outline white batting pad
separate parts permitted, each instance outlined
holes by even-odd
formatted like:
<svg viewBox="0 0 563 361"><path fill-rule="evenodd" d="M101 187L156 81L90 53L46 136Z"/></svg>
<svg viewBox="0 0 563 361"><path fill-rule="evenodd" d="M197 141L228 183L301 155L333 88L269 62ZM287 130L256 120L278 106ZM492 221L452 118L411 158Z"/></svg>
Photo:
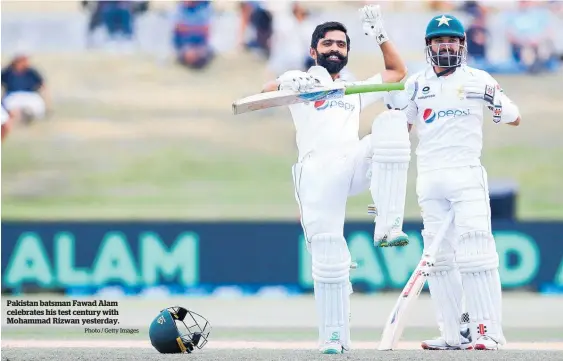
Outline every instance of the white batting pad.
<svg viewBox="0 0 563 361"><path fill-rule="evenodd" d="M407 124L407 117L403 112L396 110L389 110L380 114L373 122L371 135L373 151L371 173L371 180L370 189L376 212L375 223L375 234L381 236L387 235L392 228L402 229L406 195L407 175L410 159L411 148Z"/></svg>
<svg viewBox="0 0 563 361"><path fill-rule="evenodd" d="M319 234L312 237L311 241L312 261L312 275L314 282L315 299L319 321L319 344L332 339L340 339L341 344L347 351L350 347L350 332L349 327L351 286L349 277L351 258L345 239L341 236L332 234Z"/></svg>
<svg viewBox="0 0 563 361"><path fill-rule="evenodd" d="M491 232L479 231L464 233L460 238L456 258L461 274L470 319L472 335L475 339L483 335L490 336L501 344L506 343L501 326L502 316L502 296L500 279L498 269L499 261L494 239Z"/></svg>
<svg viewBox="0 0 563 361"><path fill-rule="evenodd" d="M460 333L460 317L462 314L463 290L460 272L457 268L454 261L455 257L453 249L447 240L444 240L436 256L436 261L433 267L429 268L430 272L427 280L431 296L437 316L438 323L440 327L441 335L446 343L451 346L458 346L461 344ZM426 231L421 231L426 249L433 241L434 235Z"/></svg>

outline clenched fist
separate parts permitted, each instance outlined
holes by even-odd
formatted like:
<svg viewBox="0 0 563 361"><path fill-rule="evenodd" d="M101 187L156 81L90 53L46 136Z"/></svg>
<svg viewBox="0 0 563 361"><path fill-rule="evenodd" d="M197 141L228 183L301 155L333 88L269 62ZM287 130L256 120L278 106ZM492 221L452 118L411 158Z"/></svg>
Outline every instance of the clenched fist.
<svg viewBox="0 0 563 361"><path fill-rule="evenodd" d="M386 32L384 28L383 21L381 14L381 10L379 5L366 5L359 10L362 23L362 27L366 35L370 36L375 37L379 45L389 40Z"/></svg>
<svg viewBox="0 0 563 361"><path fill-rule="evenodd" d="M462 86L461 89L463 96L467 99L478 99L484 101L485 105L493 112L493 121L497 123L500 122L503 108L500 94L501 94L500 88L497 84L489 83L479 80L471 80Z"/></svg>

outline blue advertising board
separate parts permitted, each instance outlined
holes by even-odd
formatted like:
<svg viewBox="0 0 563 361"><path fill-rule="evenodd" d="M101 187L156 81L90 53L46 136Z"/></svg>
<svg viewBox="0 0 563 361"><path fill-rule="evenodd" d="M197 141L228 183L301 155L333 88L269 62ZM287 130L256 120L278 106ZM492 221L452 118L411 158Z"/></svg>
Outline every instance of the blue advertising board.
<svg viewBox="0 0 563 361"><path fill-rule="evenodd" d="M29 285L47 289L69 289L79 287L97 288L114 285L132 288L143 288L163 285L188 288L225 286L232 285L254 287L281 285L304 291L312 289L310 257L307 251L299 223L287 222L207 223L133 222L3 222L1 248L2 270L2 289L13 289ZM539 290L543 287L563 287L563 222L496 222L493 227L500 259L500 273L504 289L523 288ZM350 274L356 290L369 292L387 289L401 289L416 265L422 250L421 224L407 222L405 229L412 241L408 247L379 249L373 246L372 237L373 223L349 222L344 229L352 256L360 266Z"/></svg>

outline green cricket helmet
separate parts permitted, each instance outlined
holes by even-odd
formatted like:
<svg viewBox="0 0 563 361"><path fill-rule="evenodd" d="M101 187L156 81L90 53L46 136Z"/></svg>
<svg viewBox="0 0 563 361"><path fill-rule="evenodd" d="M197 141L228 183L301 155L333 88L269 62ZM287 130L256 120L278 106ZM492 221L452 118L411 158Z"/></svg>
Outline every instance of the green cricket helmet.
<svg viewBox="0 0 563 361"><path fill-rule="evenodd" d="M451 68L461 66L466 60L467 55L466 46L466 35L464 27L460 20L451 15L444 14L433 17L427 25L425 38L426 44L426 59L433 65L445 68ZM459 39L459 42L453 43L442 43L431 45L432 39L440 37L450 37Z"/></svg>
<svg viewBox="0 0 563 361"><path fill-rule="evenodd" d="M202 316L194 312L188 310L182 307L171 307L162 310L152 322L149 328L149 336L151 343L155 349L161 353L167 354L172 353L192 353L196 347L200 349L204 347L207 342L211 327L208 321Z"/></svg>

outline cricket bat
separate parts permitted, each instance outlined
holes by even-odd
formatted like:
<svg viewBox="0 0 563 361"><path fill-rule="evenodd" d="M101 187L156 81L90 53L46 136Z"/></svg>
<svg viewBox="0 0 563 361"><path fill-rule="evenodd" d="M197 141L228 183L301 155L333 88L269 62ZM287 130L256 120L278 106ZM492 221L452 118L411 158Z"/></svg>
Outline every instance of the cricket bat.
<svg viewBox="0 0 563 361"><path fill-rule="evenodd" d="M416 300L419 296L426 282L429 271L435 262L437 252L442 242L449 227L453 223L454 213L451 208L446 218L435 236L434 240L427 250L424 251L420 261L400 294L392 311L388 318L384 328L378 348L379 351L396 350L405 326L409 311Z"/></svg>
<svg viewBox="0 0 563 361"><path fill-rule="evenodd" d="M366 81L334 84L328 86L320 86L307 92L295 92L288 90L282 90L257 94L246 97L236 101L232 105L232 110L235 115L258 110L275 107L284 106L300 103L310 102L340 98L346 95L373 92L401 90L405 88L403 83L385 83L383 84Z"/></svg>

